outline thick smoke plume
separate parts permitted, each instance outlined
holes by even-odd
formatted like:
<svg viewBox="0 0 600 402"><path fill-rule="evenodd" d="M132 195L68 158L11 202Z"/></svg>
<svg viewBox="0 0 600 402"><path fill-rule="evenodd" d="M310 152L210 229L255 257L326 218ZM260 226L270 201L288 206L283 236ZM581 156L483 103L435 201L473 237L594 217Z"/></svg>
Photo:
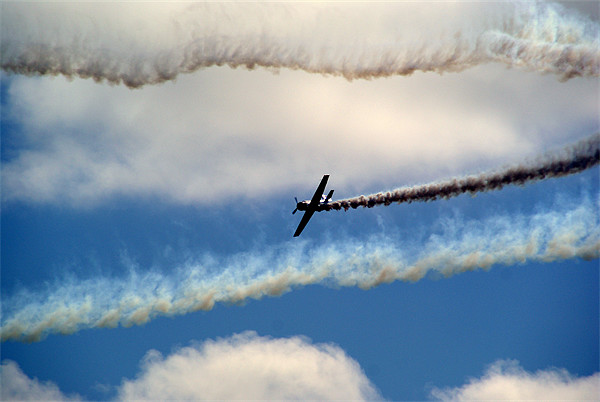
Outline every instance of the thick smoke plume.
<svg viewBox="0 0 600 402"><path fill-rule="evenodd" d="M57 282L44 291L22 291L2 299L2 326L0 334L2 340L38 341L51 333L71 334L81 329L139 325L159 316L171 316L212 309L215 303L238 303L267 296L278 296L296 287L314 284L329 286L357 286L364 289L395 281L418 281L429 274L447 276L477 269L487 269L497 264L512 265L528 261L546 262L573 258L596 259L600 253L600 228L598 202L583 198L531 216L513 215L492 217L479 221L465 222L455 218L443 226L442 232L421 240L375 236L364 241L338 239L333 243L317 245L306 242L295 242L239 254L224 258L208 255L175 269L168 268L163 271L140 271L134 263L127 263L130 275L120 278L65 279Z"/></svg>
<svg viewBox="0 0 600 402"><path fill-rule="evenodd" d="M323 207L323 210L336 210L363 207L371 208L377 205L383 205L387 206L393 203L409 203L419 201L432 201L440 199L446 199L467 193L472 194L482 192L502 189L505 185L523 185L529 182L539 180L564 176L577 173L597 165L600 161L600 134L596 134L564 149L557 153L544 155L529 165L520 165L493 172L489 172L478 175L452 179L447 181L433 183L411 187L402 188L386 192L382 192L366 196L362 195L357 197L334 201Z"/></svg>
<svg viewBox="0 0 600 402"><path fill-rule="evenodd" d="M365 79L398 75L409 75L416 71L456 72L484 63L494 62L531 71L555 74L564 79L580 76L597 77L600 73L600 48L598 24L574 14L556 4L539 2L507 3L424 3L327 5L309 4L218 4L158 3L54 4L13 2L2 4L1 45L0 50L1 68L7 72L30 75L60 75L93 79L136 88L148 84L156 84L175 79L181 73L188 73L210 66L285 68L355 79Z"/></svg>

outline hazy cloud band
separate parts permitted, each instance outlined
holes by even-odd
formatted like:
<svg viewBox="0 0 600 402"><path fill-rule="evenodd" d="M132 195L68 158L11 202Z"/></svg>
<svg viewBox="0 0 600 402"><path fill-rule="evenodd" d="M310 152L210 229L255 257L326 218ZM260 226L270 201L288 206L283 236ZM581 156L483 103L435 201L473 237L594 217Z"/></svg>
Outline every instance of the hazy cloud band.
<svg viewBox="0 0 600 402"><path fill-rule="evenodd" d="M2 5L1 68L7 72L31 75L60 75L85 78L125 85L132 88L173 80L180 74L211 66L285 68L355 79L365 79L398 75L409 75L416 71L451 72L459 71L484 63L495 62L532 71L555 74L564 79L580 76L596 77L600 74L599 26L550 2L480 4L475 3L387 4L318 5L213 3L205 4L96 4L30 4L8 3ZM426 20L432 28L424 32L421 23Z"/></svg>

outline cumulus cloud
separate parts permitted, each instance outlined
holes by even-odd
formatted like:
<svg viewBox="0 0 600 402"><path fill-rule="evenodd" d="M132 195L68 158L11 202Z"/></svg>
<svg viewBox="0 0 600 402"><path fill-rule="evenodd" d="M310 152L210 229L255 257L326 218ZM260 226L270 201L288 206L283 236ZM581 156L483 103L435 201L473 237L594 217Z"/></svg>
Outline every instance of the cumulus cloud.
<svg viewBox="0 0 600 402"><path fill-rule="evenodd" d="M141 371L135 379L125 380L118 388L117 399L122 400L367 400L381 399L379 392L366 376L357 362L350 357L339 347L332 344L314 344L304 337L279 338L261 337L251 330L228 338L207 341L188 347L183 347L165 358L156 350L149 350L141 364ZM52 400L57 401L80 400L79 395L67 396L52 382L43 383L24 374L15 361L4 361L1 366L0 379L2 400Z"/></svg>
<svg viewBox="0 0 600 402"><path fill-rule="evenodd" d="M571 400L577 401L596 400L600 397L600 372L586 377L575 377L563 369L554 369L541 370L531 374L520 367L517 361L511 360L500 360L490 366L482 378L472 379L466 384L460 387L443 389L434 389L431 393L432 398L443 400Z"/></svg>
<svg viewBox="0 0 600 402"><path fill-rule="evenodd" d="M26 400L53 401L61 401L78 400L82 399L78 395L67 396L61 392L58 386L51 382L40 382L37 378L30 379L19 367L14 361L4 360L0 367L0 396L3 401Z"/></svg>
<svg viewBox="0 0 600 402"><path fill-rule="evenodd" d="M147 352L142 371L136 379L124 381L119 392L119 398L125 400L151 399L168 400L240 400L330 400L334 399L349 400L367 400L380 399L378 392L355 361L337 346L324 344L312 344L305 338L298 337L275 339L257 336L255 332L246 332L228 338L205 342L197 346L183 348L165 358L155 351Z"/></svg>

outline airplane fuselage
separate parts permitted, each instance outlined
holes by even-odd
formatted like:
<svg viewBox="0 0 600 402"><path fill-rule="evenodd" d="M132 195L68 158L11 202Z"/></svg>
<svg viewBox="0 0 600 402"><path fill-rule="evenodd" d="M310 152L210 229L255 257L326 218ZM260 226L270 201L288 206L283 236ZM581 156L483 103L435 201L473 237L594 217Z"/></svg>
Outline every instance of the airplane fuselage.
<svg viewBox="0 0 600 402"><path fill-rule="evenodd" d="M310 204L310 200L303 200L305 201L298 202L296 206L299 212L300 211L307 211ZM315 210L318 212L322 211L326 209L326 205L330 202L324 198L326 198L325 195L316 207Z"/></svg>

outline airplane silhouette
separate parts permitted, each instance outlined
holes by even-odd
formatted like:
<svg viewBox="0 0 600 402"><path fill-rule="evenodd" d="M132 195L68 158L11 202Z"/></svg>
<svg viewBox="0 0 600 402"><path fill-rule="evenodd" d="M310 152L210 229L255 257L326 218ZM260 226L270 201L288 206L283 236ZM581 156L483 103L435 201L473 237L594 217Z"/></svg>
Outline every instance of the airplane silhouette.
<svg viewBox="0 0 600 402"><path fill-rule="evenodd" d="M306 200L299 202L295 199L297 204L292 214L294 214L299 210L305 212L293 236L295 237L299 236L316 210L317 211L322 211L326 209L325 207L330 201L334 191L332 189L325 197L323 195L329 176L330 175L324 175L311 200Z"/></svg>

